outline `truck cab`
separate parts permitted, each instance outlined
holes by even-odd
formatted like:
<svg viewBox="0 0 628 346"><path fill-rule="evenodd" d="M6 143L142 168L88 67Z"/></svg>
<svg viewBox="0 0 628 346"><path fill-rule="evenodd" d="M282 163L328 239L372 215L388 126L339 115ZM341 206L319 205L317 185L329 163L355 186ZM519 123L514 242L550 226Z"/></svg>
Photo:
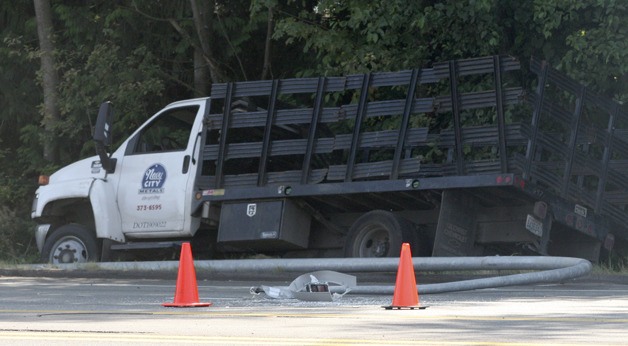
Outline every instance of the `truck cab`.
<svg viewBox="0 0 628 346"><path fill-rule="evenodd" d="M105 150L111 143L111 124L113 112L109 103L102 104L95 132L98 156L87 158L67 166L51 175L47 184L39 187L36 193L31 216L39 224L36 228L36 240L43 261L54 263L72 263L101 260L106 257L112 244L121 244L148 238L159 239L188 238L194 236L200 225L200 219L191 215L194 182L198 169L202 120L208 106L208 97L172 103L153 116L139 128L110 155Z"/></svg>

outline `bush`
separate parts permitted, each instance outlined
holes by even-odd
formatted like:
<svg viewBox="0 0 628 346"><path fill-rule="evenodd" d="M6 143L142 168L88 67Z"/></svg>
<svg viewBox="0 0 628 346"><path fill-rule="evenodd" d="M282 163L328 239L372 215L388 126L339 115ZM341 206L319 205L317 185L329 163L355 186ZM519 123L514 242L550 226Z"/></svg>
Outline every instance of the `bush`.
<svg viewBox="0 0 628 346"><path fill-rule="evenodd" d="M17 216L16 212L5 206L0 206L0 261L12 263L30 263L35 261L37 257L37 249L35 243L33 230L34 224L29 220L23 219Z"/></svg>

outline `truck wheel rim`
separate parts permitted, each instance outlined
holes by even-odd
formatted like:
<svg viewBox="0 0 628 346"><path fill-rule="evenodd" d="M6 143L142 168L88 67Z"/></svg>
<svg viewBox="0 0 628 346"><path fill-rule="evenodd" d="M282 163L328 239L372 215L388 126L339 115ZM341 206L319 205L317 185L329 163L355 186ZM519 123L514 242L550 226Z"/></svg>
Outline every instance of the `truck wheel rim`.
<svg viewBox="0 0 628 346"><path fill-rule="evenodd" d="M359 257L386 257L389 252L390 245L388 233L385 229L376 225L372 225L364 229L360 238L357 243L358 253Z"/></svg>
<svg viewBox="0 0 628 346"><path fill-rule="evenodd" d="M88 261L88 253L85 245L78 237L66 237L59 240L53 247L51 254L50 262L55 264L64 263L83 263Z"/></svg>

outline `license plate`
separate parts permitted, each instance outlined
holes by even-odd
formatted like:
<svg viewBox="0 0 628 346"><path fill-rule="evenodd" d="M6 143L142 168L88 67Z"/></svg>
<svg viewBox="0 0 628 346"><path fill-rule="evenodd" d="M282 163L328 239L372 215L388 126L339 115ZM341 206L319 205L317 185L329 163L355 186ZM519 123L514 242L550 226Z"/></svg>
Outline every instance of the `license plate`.
<svg viewBox="0 0 628 346"><path fill-rule="evenodd" d="M526 229L530 231L532 233L537 236L542 237L543 231L543 223L532 216L531 215L527 215L526 224Z"/></svg>

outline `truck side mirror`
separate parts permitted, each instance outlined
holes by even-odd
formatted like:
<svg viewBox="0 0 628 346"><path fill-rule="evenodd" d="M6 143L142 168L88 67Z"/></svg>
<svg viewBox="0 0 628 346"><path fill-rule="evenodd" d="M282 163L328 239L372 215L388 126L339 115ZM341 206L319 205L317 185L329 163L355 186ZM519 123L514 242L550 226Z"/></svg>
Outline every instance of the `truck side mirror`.
<svg viewBox="0 0 628 346"><path fill-rule="evenodd" d="M111 158L107 153L106 148L112 145L112 138L113 108L111 102L108 101L101 104L95 126L93 138L95 142L96 151L100 158L103 168L109 173L113 173L115 170L116 160Z"/></svg>
<svg viewBox="0 0 628 346"><path fill-rule="evenodd" d="M111 102L108 101L101 104L98 115L97 119L93 138L96 142L100 142L106 147L112 145L111 131L113 119L113 108Z"/></svg>

